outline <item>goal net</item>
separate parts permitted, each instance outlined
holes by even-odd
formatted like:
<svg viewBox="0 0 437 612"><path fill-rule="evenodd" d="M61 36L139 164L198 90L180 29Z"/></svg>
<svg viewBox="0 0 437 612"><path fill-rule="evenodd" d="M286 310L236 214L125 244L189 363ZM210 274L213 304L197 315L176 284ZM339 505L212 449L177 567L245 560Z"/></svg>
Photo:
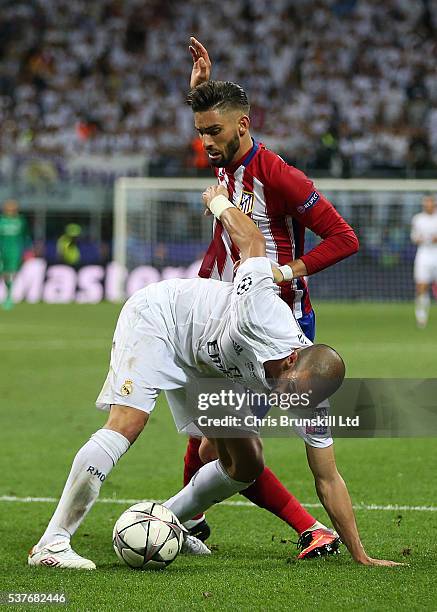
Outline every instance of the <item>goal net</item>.
<svg viewBox="0 0 437 612"><path fill-rule="evenodd" d="M360 250L358 254L310 278L310 287L312 298L343 300L387 300L396 301L413 299L414 294L413 271L415 247L410 240L410 226L412 215L420 211L423 196L437 193L437 180L325 179L315 181L317 189L323 192L355 230L360 240ZM202 179L184 178L121 178L116 182L114 201L114 261L131 271L139 268L150 271L144 277L156 280L162 278L196 276L201 259L211 239L211 218L202 215L201 192L215 180L207 177ZM320 239L307 230L305 251L311 249Z"/></svg>

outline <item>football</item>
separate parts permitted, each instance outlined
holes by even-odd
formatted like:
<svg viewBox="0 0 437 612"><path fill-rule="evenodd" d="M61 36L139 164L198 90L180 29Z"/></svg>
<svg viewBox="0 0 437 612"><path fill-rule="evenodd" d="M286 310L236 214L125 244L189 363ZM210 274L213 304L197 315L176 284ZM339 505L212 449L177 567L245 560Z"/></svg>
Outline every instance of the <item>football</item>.
<svg viewBox="0 0 437 612"><path fill-rule="evenodd" d="M115 524L113 531L113 547L118 558L132 568L139 569L162 569L174 561L181 549L184 529L174 514L167 508L157 503L149 502L140 502L125 510Z"/></svg>

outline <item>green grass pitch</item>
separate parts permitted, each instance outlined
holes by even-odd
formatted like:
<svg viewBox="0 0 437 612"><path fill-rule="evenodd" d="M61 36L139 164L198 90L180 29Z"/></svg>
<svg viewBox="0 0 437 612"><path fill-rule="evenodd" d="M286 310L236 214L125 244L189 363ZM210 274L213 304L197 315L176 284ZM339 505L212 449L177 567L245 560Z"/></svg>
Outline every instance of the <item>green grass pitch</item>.
<svg viewBox="0 0 437 612"><path fill-rule="evenodd" d="M286 525L264 511L250 506L216 506L208 514L213 531L210 541L215 553L209 558L180 557L163 572L137 572L119 564L111 546L112 525L125 506L114 503L97 503L72 541L77 551L98 563L96 572L53 571L26 567L27 551L38 539L53 510L54 503L5 501L4 497L59 497L75 452L102 423L104 416L93 409L93 402L106 373L111 336L119 307L107 304L95 306L20 305L8 313L0 312L1 409L0 414L1 459L0 464L0 591L65 592L72 610L366 610L437 610L437 512L413 510L356 510L359 527L368 554L409 562L408 568L369 568L356 566L343 546L339 557L305 562L296 562L295 535ZM435 377L437 360L437 310L433 307L428 330L415 330L412 305L322 304L318 306L318 340L334 345L345 358L350 377ZM435 438L419 439L338 440L336 444L337 461L356 504L435 506L437 486L437 448ZM164 499L180 488L185 439L175 432L165 402L161 401L144 433L102 486L101 499ZM318 503L302 443L297 439L277 439L264 442L267 462L303 503ZM329 520L318 506L311 511L322 520Z"/></svg>

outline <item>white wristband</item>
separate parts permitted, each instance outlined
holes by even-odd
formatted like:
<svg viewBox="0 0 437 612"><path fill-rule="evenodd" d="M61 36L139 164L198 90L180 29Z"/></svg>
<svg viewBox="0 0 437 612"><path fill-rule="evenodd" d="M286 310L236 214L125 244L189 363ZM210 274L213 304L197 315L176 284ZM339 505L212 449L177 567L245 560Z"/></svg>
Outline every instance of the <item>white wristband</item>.
<svg viewBox="0 0 437 612"><path fill-rule="evenodd" d="M283 265L278 267L278 270L281 271L282 275L283 275L284 281L291 281L294 277L293 271L291 267L288 265Z"/></svg>
<svg viewBox="0 0 437 612"><path fill-rule="evenodd" d="M211 201L209 205L209 209L218 220L225 209L229 208L234 208L233 204L223 195L216 195Z"/></svg>

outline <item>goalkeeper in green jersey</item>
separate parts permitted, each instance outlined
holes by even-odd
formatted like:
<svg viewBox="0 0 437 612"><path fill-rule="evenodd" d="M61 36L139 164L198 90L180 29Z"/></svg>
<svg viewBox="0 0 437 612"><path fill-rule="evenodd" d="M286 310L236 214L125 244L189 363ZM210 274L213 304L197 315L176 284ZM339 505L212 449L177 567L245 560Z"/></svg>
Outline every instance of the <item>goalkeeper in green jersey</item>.
<svg viewBox="0 0 437 612"><path fill-rule="evenodd" d="M12 294L12 285L14 277L21 265L23 253L25 248L30 245L30 237L26 220L19 213L17 201L12 200L6 200L3 206L3 213L0 217L0 275L4 279L6 287L6 298L3 304L3 308L7 310L11 309L13 305Z"/></svg>

